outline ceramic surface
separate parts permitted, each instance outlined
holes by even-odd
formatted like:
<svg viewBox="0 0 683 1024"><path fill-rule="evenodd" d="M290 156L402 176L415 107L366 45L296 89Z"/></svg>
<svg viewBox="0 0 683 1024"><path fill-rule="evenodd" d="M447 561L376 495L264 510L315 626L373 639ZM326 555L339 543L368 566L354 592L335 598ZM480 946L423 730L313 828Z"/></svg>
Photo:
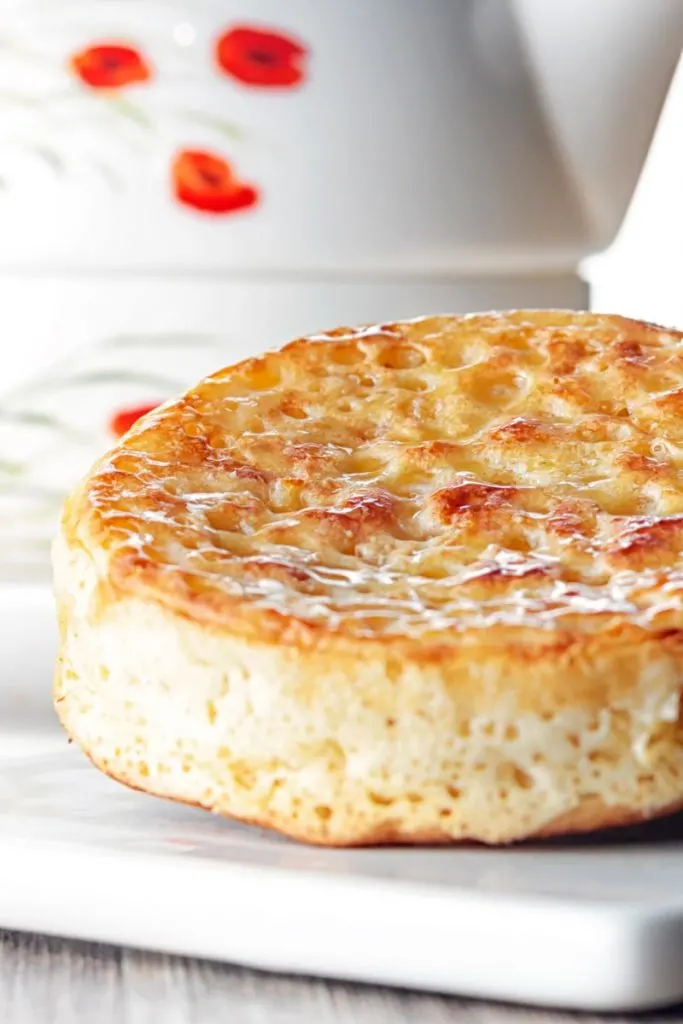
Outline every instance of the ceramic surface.
<svg viewBox="0 0 683 1024"><path fill-rule="evenodd" d="M195 270L467 273L573 268L580 258L608 242L635 182L672 68L670 56L679 28L670 0L652 0L668 30L638 50L638 23L646 35L651 16L629 12L624 46L631 52L628 76L613 71L596 117L567 108L566 85L581 79L578 61L561 65L553 49L558 32L568 36L563 11L505 0L374 0L322 5L314 0L194 0L4 0L0 49L0 266L35 268L191 268ZM596 161L619 147L613 99L627 80L641 98L631 121L628 170L622 160L619 201L605 219L594 210L593 195L605 182L581 159L586 145ZM571 46L586 38L605 41L609 28L584 6ZM597 95L602 83L599 60L591 82ZM551 88L560 65L562 88Z"/></svg>
<svg viewBox="0 0 683 1024"><path fill-rule="evenodd" d="M683 905L677 895L683 882L680 835L672 834L668 842L604 843L600 846L500 851L471 849L330 851L302 847L261 831L133 793L102 777L59 737L25 728L0 738L0 869L5 883L0 894L0 926L97 940L239 963L268 970L339 978L465 995L592 1010L642 1009L673 1002L683 997Z"/></svg>

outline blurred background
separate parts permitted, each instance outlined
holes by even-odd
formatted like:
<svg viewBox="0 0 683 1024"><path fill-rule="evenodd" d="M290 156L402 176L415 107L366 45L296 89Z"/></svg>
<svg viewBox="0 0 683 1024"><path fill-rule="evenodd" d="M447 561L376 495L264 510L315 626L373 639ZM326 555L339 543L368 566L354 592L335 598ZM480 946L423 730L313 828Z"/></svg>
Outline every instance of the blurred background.
<svg viewBox="0 0 683 1024"><path fill-rule="evenodd" d="M0 32L0 562L10 574L46 574L50 536L63 494L96 456L146 410L204 373L302 333L351 322L518 306L589 307L683 327L681 167L683 163L683 68L676 71L683 42L682 0L375 0L288 0L3 0Z"/></svg>

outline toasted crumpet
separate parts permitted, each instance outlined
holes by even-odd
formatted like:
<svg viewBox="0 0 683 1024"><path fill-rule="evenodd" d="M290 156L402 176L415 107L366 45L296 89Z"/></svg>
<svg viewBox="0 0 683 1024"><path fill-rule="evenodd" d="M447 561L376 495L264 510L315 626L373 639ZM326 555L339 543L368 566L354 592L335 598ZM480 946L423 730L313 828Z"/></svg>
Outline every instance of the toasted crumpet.
<svg viewBox="0 0 683 1024"><path fill-rule="evenodd" d="M70 735L105 773L134 787L326 845L474 840L497 843L637 821L683 806L683 334L616 316L560 311L521 311L337 329L220 371L139 422L93 469L67 503L54 558L62 639L55 689L57 711Z"/></svg>

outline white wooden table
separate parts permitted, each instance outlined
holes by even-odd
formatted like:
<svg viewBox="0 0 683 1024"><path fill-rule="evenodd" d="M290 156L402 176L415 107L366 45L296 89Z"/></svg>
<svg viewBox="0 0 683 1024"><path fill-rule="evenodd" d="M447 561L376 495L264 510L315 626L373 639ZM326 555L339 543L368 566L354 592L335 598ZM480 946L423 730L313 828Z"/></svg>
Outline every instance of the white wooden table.
<svg viewBox="0 0 683 1024"><path fill-rule="evenodd" d="M585 1020L596 1022L603 1018L510 1007L344 984L267 975L203 961L188 960L109 947L13 933L0 933L0 1021L4 1024L224 1024L395 1024L522 1024L561 1024ZM683 1008L642 1018L650 1024L683 1022ZM637 1017L611 1017L603 1019L612 1024Z"/></svg>

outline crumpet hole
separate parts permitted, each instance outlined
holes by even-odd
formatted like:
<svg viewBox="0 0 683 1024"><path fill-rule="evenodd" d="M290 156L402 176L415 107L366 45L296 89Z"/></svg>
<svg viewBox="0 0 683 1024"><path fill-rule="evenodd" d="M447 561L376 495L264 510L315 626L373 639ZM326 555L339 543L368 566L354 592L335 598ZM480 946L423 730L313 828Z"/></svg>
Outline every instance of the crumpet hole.
<svg viewBox="0 0 683 1024"><path fill-rule="evenodd" d="M280 372L276 365L262 360L258 360L245 367L240 375L248 387L253 390L260 391L270 390L278 385L280 381Z"/></svg>
<svg viewBox="0 0 683 1024"><path fill-rule="evenodd" d="M394 802L392 798L386 797L379 794L375 792L369 792L368 795L369 800L373 803L380 806L391 806Z"/></svg>
<svg viewBox="0 0 683 1024"><path fill-rule="evenodd" d="M201 437L204 435L205 429L204 425L198 421L194 420L188 420L182 424L182 429L186 436L191 437Z"/></svg>
<svg viewBox="0 0 683 1024"><path fill-rule="evenodd" d="M228 507L208 509L205 514L208 525L214 530L221 532L229 532L233 531L238 527L240 519L240 514L239 510L232 506L226 506Z"/></svg>
<svg viewBox="0 0 683 1024"><path fill-rule="evenodd" d="M532 776L517 766L514 766L512 770L512 777L516 786L524 790L527 790L533 788L534 782Z"/></svg>
<svg viewBox="0 0 683 1024"><path fill-rule="evenodd" d="M377 361L380 366L391 369L403 369L414 368L421 365L425 362L425 357L420 350L411 346L402 345L404 346L391 346L384 349L379 355Z"/></svg>
<svg viewBox="0 0 683 1024"><path fill-rule="evenodd" d="M308 414L305 410L298 406L292 404L283 409L282 411L285 416L289 418L301 420L308 418Z"/></svg>
<svg viewBox="0 0 683 1024"><path fill-rule="evenodd" d="M332 348L329 353L330 361L340 365L353 365L364 360L364 355L355 345L349 344L347 345L337 345Z"/></svg>
<svg viewBox="0 0 683 1024"><path fill-rule="evenodd" d="M405 389L416 392L422 392L427 390L428 386L426 382L420 378L405 378L400 381L400 386Z"/></svg>
<svg viewBox="0 0 683 1024"><path fill-rule="evenodd" d="M532 549L532 544L529 538L521 534L513 534L505 537L504 542L504 547L508 550L524 553L528 553Z"/></svg>
<svg viewBox="0 0 683 1024"><path fill-rule="evenodd" d="M207 442L210 447L215 450L223 450L226 446L226 442L225 433L221 427L213 427L208 430L206 437Z"/></svg>
<svg viewBox="0 0 683 1024"><path fill-rule="evenodd" d="M361 452L355 452L351 458L349 467L347 471L350 474L370 474L377 473L383 470L385 465L383 460L373 455Z"/></svg>
<svg viewBox="0 0 683 1024"><path fill-rule="evenodd" d="M596 750L598 751L591 751L588 755L588 760L593 764L598 764L611 765L615 764L617 759L612 755L606 751Z"/></svg>
<svg viewBox="0 0 683 1024"><path fill-rule="evenodd" d="M503 406L519 396L524 382L523 378L512 372L500 372L494 373L483 371L478 375L472 375L467 382L466 389L473 400L484 405L495 407Z"/></svg>

